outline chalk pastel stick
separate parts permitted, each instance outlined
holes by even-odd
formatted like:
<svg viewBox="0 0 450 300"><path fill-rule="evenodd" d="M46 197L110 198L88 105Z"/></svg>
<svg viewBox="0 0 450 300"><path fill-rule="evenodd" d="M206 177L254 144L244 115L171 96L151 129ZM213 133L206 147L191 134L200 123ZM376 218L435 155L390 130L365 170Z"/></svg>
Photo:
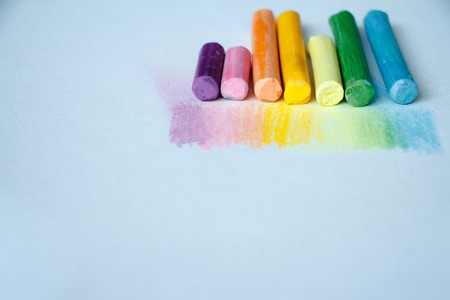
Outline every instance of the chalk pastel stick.
<svg viewBox="0 0 450 300"><path fill-rule="evenodd" d="M348 103L354 106L364 106L370 103L374 95L374 89L371 82L370 74L361 40L355 20L352 14L347 11L343 11L330 17L329 22L332 29L335 41L344 82L345 92L345 97Z"/></svg>
<svg viewBox="0 0 450 300"><path fill-rule="evenodd" d="M279 66L275 19L271 10L264 9L254 12L252 20L252 32L253 70L254 91L257 98L266 101L275 101L279 99L282 93L282 89Z"/></svg>
<svg viewBox="0 0 450 300"><path fill-rule="evenodd" d="M364 24L367 35L378 66L386 87L389 93L390 98L397 103L402 104L409 104L415 99L418 93L418 86L408 70L407 66L397 42L389 21L388 15L381 11L373 10L368 13L364 20Z"/></svg>
<svg viewBox="0 0 450 300"><path fill-rule="evenodd" d="M249 87L249 80L251 64L251 53L246 47L234 47L227 50L225 54L225 59L221 84L221 94L225 99L236 100L243 100L247 95Z"/></svg>
<svg viewBox="0 0 450 300"><path fill-rule="evenodd" d="M338 59L334 44L331 38L325 35L319 35L310 37L307 48L309 55L311 58L313 72L314 76L316 100L321 106L332 106L338 104L343 99L344 95Z"/></svg>
<svg viewBox="0 0 450 300"><path fill-rule="evenodd" d="M219 95L220 85L225 55L223 47L219 44L214 42L205 44L201 49L199 54L197 66L192 87L192 91L199 100L208 101L217 99Z"/></svg>
<svg viewBox="0 0 450 300"><path fill-rule="evenodd" d="M282 74L284 85L284 98L286 103L291 104L304 104L310 100L311 92L310 79L306 59L305 45L303 39L300 21L300 17L298 13L294 11L287 11L279 15L277 25L278 41Z"/></svg>

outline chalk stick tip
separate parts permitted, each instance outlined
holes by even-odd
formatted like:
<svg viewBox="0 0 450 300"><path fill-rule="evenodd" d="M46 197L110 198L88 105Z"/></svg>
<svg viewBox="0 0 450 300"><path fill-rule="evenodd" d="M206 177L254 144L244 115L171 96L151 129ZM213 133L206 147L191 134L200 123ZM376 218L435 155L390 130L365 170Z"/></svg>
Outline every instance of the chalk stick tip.
<svg viewBox="0 0 450 300"><path fill-rule="evenodd" d="M224 98L230 100L241 100L245 99L248 93L248 85L246 81L240 78L232 78L222 82L221 87L221 93Z"/></svg>
<svg viewBox="0 0 450 300"><path fill-rule="evenodd" d="M307 83L307 82L295 80L296 81L293 80L286 82L284 94L284 99L287 104L303 104L307 103L310 99L311 93L311 89L310 84Z"/></svg>
<svg viewBox="0 0 450 300"><path fill-rule="evenodd" d="M340 11L330 16L329 20L332 19L333 19L340 16L345 15L353 17L353 15L347 10L343 10L341 11Z"/></svg>
<svg viewBox="0 0 450 300"><path fill-rule="evenodd" d="M283 12L277 17L279 18L284 16L291 15L298 17L300 16L298 12L293 10L288 10Z"/></svg>
<svg viewBox="0 0 450 300"><path fill-rule="evenodd" d="M271 9L263 8L264 9L260 9L256 11L255 11L254 15L259 14L264 14L273 15L273 11Z"/></svg>
<svg viewBox="0 0 450 300"><path fill-rule="evenodd" d="M345 97L348 103L353 106L359 107L368 105L374 97L374 89L371 83L367 80L358 80L349 85L345 90Z"/></svg>
<svg viewBox="0 0 450 300"><path fill-rule="evenodd" d="M338 104L343 99L344 95L344 90L341 84L333 80L323 82L317 89L316 92L316 99L318 103L322 106L333 106Z"/></svg>
<svg viewBox="0 0 450 300"><path fill-rule="evenodd" d="M413 80L409 79L400 79L395 82L391 87L389 91L389 95L391 99L395 102L399 104L403 104L403 105L411 103L417 96L418 94L418 86Z"/></svg>
<svg viewBox="0 0 450 300"><path fill-rule="evenodd" d="M386 13L380 10L370 10L367 14L365 18L364 19L377 17L382 16L382 17L386 17L387 15Z"/></svg>
<svg viewBox="0 0 450 300"><path fill-rule="evenodd" d="M208 76L198 76L194 81L192 86L192 90L195 96L200 100L205 101L209 101L217 99L219 95L219 88L216 82L212 77Z"/></svg>
<svg viewBox="0 0 450 300"><path fill-rule="evenodd" d="M214 47L218 48L219 52L221 50L223 52L224 52L224 48L223 47L220 43L216 42L208 42L204 44L203 47Z"/></svg>
<svg viewBox="0 0 450 300"><path fill-rule="evenodd" d="M265 101L273 101L271 102L277 101L280 97L282 93L282 87L280 81L274 78L264 78L257 81L254 88L255 94L258 99Z"/></svg>

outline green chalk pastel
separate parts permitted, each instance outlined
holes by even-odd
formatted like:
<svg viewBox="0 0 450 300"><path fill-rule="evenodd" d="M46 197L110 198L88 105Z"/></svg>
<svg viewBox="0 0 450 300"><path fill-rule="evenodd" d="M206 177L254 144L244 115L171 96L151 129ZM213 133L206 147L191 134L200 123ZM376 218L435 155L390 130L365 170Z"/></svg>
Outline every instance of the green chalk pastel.
<svg viewBox="0 0 450 300"><path fill-rule="evenodd" d="M370 73L368 67L361 40L355 20L352 14L346 10L333 15L328 19L334 36L344 82L346 101L353 106L364 106L370 103L374 95L374 89L371 83Z"/></svg>

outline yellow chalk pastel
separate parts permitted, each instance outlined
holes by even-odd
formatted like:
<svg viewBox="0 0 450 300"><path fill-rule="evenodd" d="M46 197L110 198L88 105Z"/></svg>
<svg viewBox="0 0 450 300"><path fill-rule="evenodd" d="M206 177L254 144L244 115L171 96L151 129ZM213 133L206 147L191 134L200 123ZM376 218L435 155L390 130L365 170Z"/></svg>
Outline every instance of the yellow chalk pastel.
<svg viewBox="0 0 450 300"><path fill-rule="evenodd" d="M312 36L309 40L307 48L309 54L311 58L315 84L317 102L323 106L332 106L337 104L344 98L344 90L342 86L342 82L339 64L335 47L331 38L325 35L320 35L318 36Z"/></svg>
<svg viewBox="0 0 450 300"><path fill-rule="evenodd" d="M284 96L286 103L291 104L304 104L310 100L311 92L310 80L307 68L305 47L302 35L300 20L300 16L294 11L286 11L279 16L277 25L278 33L278 40L282 74L285 89Z"/></svg>

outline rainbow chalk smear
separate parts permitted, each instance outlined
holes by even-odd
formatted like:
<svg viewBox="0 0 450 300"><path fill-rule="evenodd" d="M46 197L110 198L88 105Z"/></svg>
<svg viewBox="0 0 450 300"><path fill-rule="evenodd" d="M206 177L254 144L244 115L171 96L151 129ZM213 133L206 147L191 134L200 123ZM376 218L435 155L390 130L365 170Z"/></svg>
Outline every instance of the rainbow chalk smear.
<svg viewBox="0 0 450 300"><path fill-rule="evenodd" d="M334 110L322 110L305 107L295 107L282 103L269 104L256 102L243 105L226 107L218 105L211 106L193 102L176 105L172 107L172 115L170 135L171 142L181 146L186 144L199 146L203 148L220 147L235 145L246 145L252 147L259 147L275 144L281 148L295 146L315 146L323 148L384 149L395 149L412 150L429 153L436 152L441 148L434 125L432 114L423 110L409 109L398 113L397 109L388 110L373 108L348 112L349 108Z"/></svg>
<svg viewBox="0 0 450 300"><path fill-rule="evenodd" d="M272 145L284 148L297 146L303 148L324 150L329 149L396 149L427 153L437 153L441 151L441 147L434 123L433 113L425 109L392 105L379 104L362 108L354 108L348 105L337 106L332 110L318 106L293 106L282 102L264 103L254 99L243 102L230 102L226 100L207 103L195 100L187 90L173 88L173 86L185 87L190 78L180 78L176 71L170 74L154 76L154 80L158 92L168 105L171 113L170 128L170 142L179 146L188 145L195 145L205 149L235 145L244 145L255 148ZM170 84L166 78L171 78Z"/></svg>

